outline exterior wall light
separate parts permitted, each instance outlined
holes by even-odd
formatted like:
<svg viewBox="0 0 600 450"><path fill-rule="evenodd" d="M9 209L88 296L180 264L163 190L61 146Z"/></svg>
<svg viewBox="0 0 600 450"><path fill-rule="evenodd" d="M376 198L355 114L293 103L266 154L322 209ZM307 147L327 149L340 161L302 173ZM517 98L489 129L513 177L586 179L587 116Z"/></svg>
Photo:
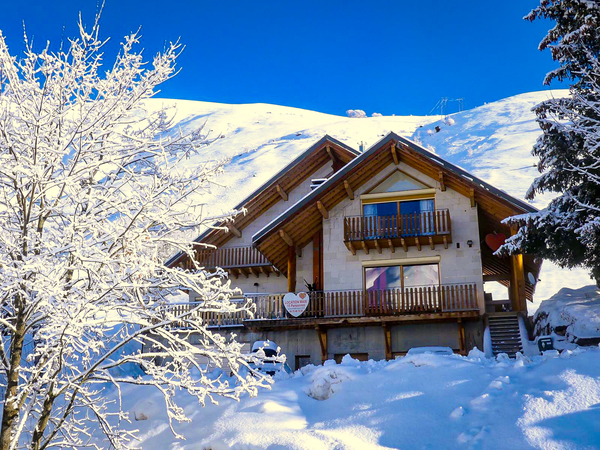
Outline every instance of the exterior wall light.
<svg viewBox="0 0 600 450"><path fill-rule="evenodd" d="M473 242L472 240L468 240L467 243L468 247L472 247L473 246Z"/></svg>

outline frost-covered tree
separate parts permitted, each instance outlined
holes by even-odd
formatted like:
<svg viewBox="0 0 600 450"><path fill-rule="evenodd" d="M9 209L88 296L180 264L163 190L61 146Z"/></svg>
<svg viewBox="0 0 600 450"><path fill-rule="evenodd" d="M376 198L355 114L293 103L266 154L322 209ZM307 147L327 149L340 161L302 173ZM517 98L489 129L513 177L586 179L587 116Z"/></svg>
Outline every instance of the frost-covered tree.
<svg viewBox="0 0 600 450"><path fill-rule="evenodd" d="M540 43L540 50L550 49L553 58L560 66L547 74L544 83L548 85L554 80L570 81L570 96L563 98L555 98L542 102L534 108L542 133L533 149L533 154L539 158L538 168L541 174L534 182L527 193L527 198L532 199L539 193L555 192L560 194L544 209L536 214L513 218L511 223L522 225L517 234L507 242L504 251L523 251L553 260L563 267L583 266L588 268L600 287L600 60L600 2L596 0L542 0L540 5L524 18L531 21L542 18L551 19L556 23Z"/></svg>
<svg viewBox="0 0 600 450"><path fill-rule="evenodd" d="M166 267L157 255L164 247L193 254L193 246L180 237L206 223L198 199L224 163L207 159L200 167L186 165L189 155L202 153L208 141L201 131L186 134L175 131L168 111L147 111L144 102L155 94L159 85L176 74L176 60L181 49L178 43L169 45L147 66L137 48L139 35L127 35L113 64L105 67L102 57L103 43L98 34L98 18L88 32L80 21L79 36L68 41L64 49L54 52L47 47L37 53L28 42L23 57L13 57L0 33L0 411L1 415L0 450L97 447L127 448L133 436L121 427L129 417L121 408L119 394L115 405L108 402L107 389L119 390L124 384L152 386L162 393L171 423L188 420L173 395L186 391L202 405L207 401L216 402L220 396L234 398L270 385L263 376L243 376L250 357L240 354L241 344L209 332L198 316L201 311L251 311L253 305L228 302L232 291L222 271L211 275L197 267L191 271ZM199 303L189 310L169 308L168 297L183 290L194 290L199 296ZM226 363L233 373L233 382L207 377L205 367L197 362L207 358L217 365ZM99 428L107 442L95 443L89 434ZM124 366L140 368L144 373L134 377Z"/></svg>

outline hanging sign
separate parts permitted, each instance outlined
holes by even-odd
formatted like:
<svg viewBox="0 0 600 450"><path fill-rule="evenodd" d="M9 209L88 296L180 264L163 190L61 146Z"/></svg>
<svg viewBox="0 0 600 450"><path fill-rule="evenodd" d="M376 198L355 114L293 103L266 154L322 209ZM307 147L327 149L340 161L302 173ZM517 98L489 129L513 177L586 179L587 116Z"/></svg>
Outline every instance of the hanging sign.
<svg viewBox="0 0 600 450"><path fill-rule="evenodd" d="M292 293L288 293L284 296L283 301L284 306L290 315L297 317L301 315L306 309L308 305L309 301L309 296L306 292L302 292L297 294Z"/></svg>
<svg viewBox="0 0 600 450"><path fill-rule="evenodd" d="M486 234L485 241L486 243L491 250L495 252L496 251L505 243L506 237L504 234L500 233L494 234L496 233L491 233L487 235Z"/></svg>

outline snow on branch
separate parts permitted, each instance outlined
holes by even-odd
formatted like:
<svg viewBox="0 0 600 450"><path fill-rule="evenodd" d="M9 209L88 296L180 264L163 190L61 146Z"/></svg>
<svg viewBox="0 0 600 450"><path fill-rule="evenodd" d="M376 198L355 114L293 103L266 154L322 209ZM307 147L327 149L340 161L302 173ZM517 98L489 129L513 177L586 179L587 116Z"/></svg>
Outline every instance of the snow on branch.
<svg viewBox="0 0 600 450"><path fill-rule="evenodd" d="M23 58L13 57L0 33L0 296L0 405L3 417L0 435L0 450L23 448L128 448L135 435L124 432L119 423L129 420L128 414L106 400L107 385L119 390L123 384L150 385L162 393L170 422L189 420L175 400L175 393L182 390L197 398L200 406L223 397L238 399L244 394L254 395L271 382L248 367L252 359L241 353L241 343L210 332L202 318L209 313L253 314L253 304L229 302L233 292L223 271L209 274L196 265L192 271L164 266L162 255L182 251L193 257L194 243L189 236L215 219L202 217L201 198L215 176L222 172L224 161L209 160L197 166L186 165L190 155L201 155L210 141L201 129L185 134L174 128L169 110L151 111L143 103L155 94L159 85L176 74L176 61L182 45L172 42L147 65L137 47L139 34L127 35L113 64L106 71L97 21L87 33L80 20L79 37L69 40L68 48L55 53L46 48L36 53L28 43ZM199 301L179 310L171 305L168 298L183 291L193 291ZM227 366L232 373L231 380L208 378L202 357L216 366ZM108 442L90 441L91 429L100 428Z"/></svg>

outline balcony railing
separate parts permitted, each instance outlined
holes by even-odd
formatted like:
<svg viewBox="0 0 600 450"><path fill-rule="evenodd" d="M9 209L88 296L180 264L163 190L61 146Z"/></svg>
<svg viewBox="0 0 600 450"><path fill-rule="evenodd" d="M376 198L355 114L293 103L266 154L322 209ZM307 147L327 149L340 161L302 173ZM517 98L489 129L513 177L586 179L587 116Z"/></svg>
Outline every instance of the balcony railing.
<svg viewBox="0 0 600 450"><path fill-rule="evenodd" d="M349 317L432 314L474 311L478 311L476 284L472 283L409 287L401 289L378 290L374 291L350 290L310 292L308 308L297 319ZM196 316L209 326L238 326L249 320L279 320L296 319L288 314L283 304L284 294L249 294L245 296L252 299L257 309L252 319L247 313L226 314L201 312ZM197 303L184 303L170 306L173 312L181 314L199 304Z"/></svg>
<svg viewBox="0 0 600 450"><path fill-rule="evenodd" d="M390 248L393 253L396 248L402 247L406 253L409 246L416 246L420 252L422 245L429 245L433 250L437 244L443 244L446 249L452 241L451 226L449 211L445 210L426 211L419 213L389 216L348 216L344 218L344 243L352 253L356 254L357 248L361 248L368 254L370 249L376 249L381 254L383 248Z"/></svg>
<svg viewBox="0 0 600 450"><path fill-rule="evenodd" d="M207 268L211 268L220 267L224 269L250 267L270 266L271 264L257 249L251 246L239 246L237 247L228 247L202 250L198 251L197 258L200 264Z"/></svg>

